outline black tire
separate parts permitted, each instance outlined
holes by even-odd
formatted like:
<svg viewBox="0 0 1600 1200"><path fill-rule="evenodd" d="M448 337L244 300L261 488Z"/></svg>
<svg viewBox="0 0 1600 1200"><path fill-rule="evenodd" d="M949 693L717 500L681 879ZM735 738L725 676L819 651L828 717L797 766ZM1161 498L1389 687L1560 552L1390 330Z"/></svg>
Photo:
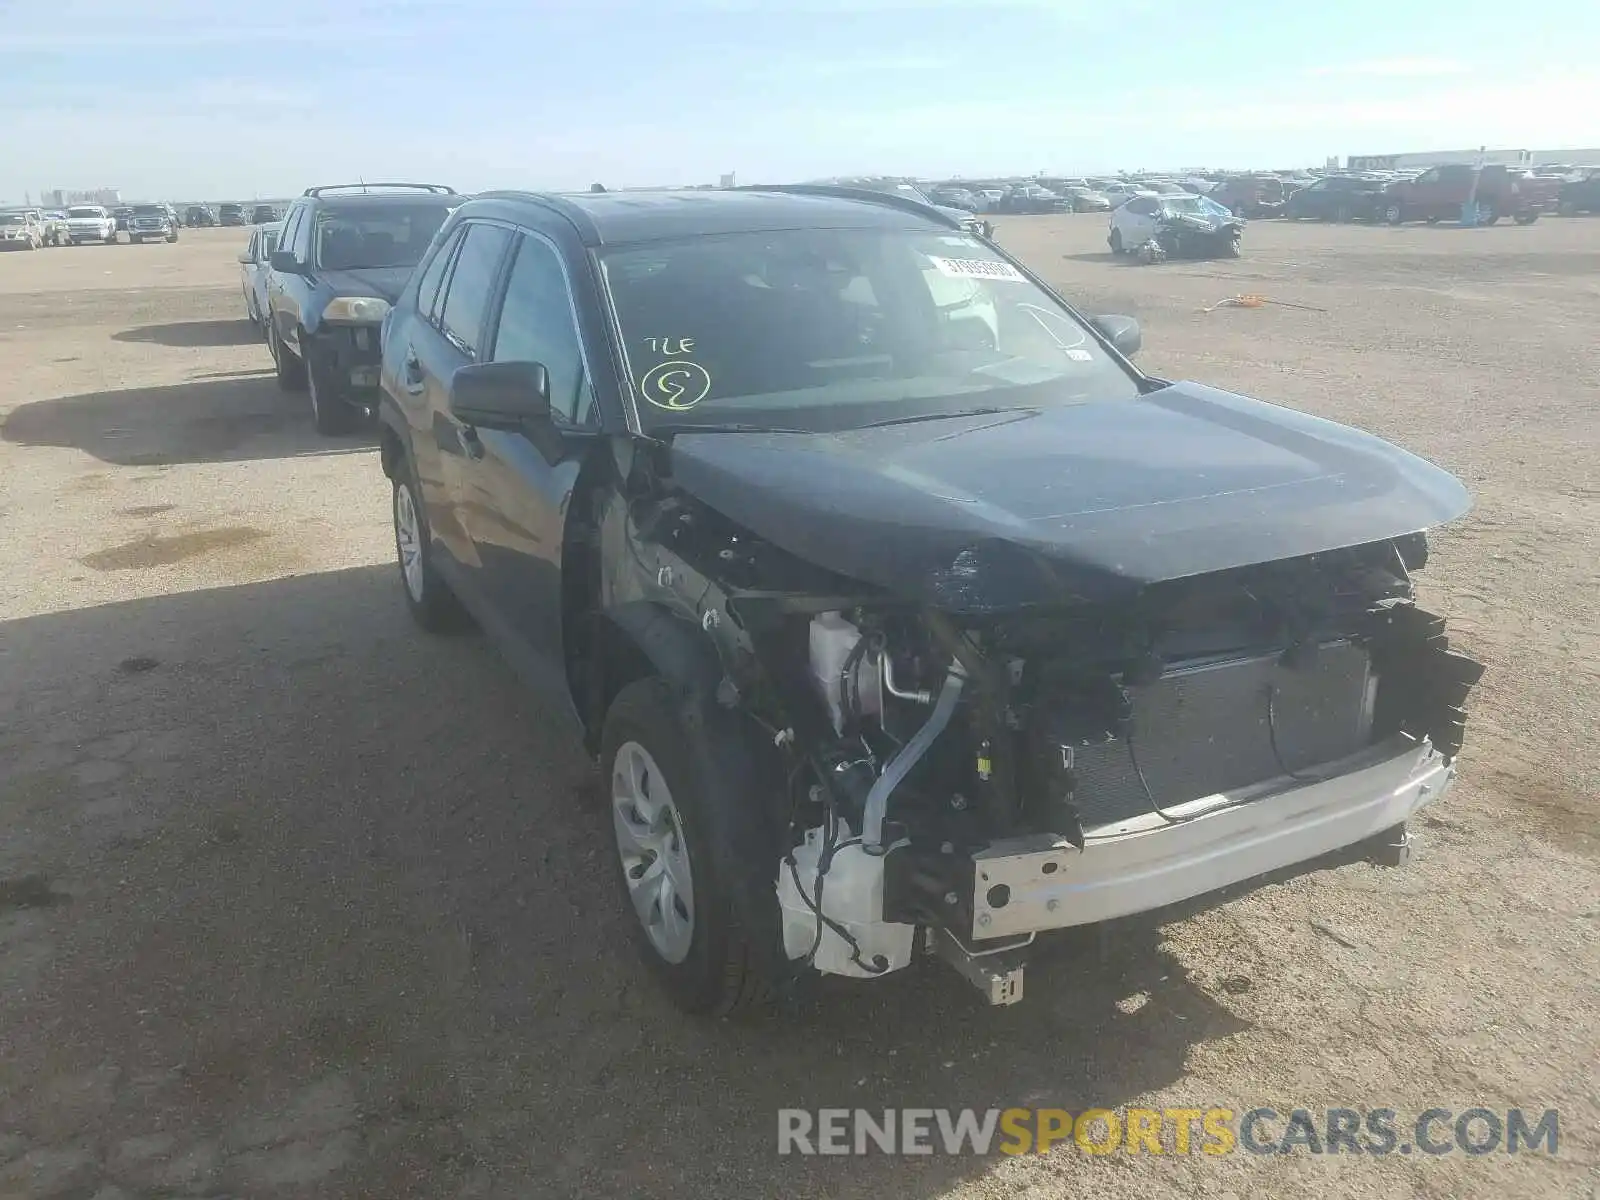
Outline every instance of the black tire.
<svg viewBox="0 0 1600 1200"><path fill-rule="evenodd" d="M1384 219L1389 225L1397 226L1403 223L1405 218L1404 209L1397 203L1391 203L1385 209L1383 215Z"/></svg>
<svg viewBox="0 0 1600 1200"><path fill-rule="evenodd" d="M310 397L314 426L317 432L325 437L349 433L355 424L356 410L339 396L329 376L325 364L318 362L315 354L306 351L302 360L306 389ZM302 334L301 344L304 351L306 340Z"/></svg>
<svg viewBox="0 0 1600 1200"><path fill-rule="evenodd" d="M176 243L179 239L178 232L174 231L164 239L169 243Z"/></svg>
<svg viewBox="0 0 1600 1200"><path fill-rule="evenodd" d="M1532 212L1519 214L1514 217L1515 223L1520 226L1525 226L1530 225L1537 221L1540 214L1536 211Z"/></svg>
<svg viewBox="0 0 1600 1200"><path fill-rule="evenodd" d="M780 853L761 796L768 793L755 766L755 742L738 717L707 700L698 702L657 676L628 683L611 703L603 730L600 763L607 806L612 807L618 752L629 743L639 744L655 762L677 811L676 833L686 849L693 882L692 936L682 961L670 962L652 943L634 909L620 853L617 857L616 878L633 938L646 965L678 1007L694 1015L726 1016L767 1004L783 959L775 885Z"/></svg>
<svg viewBox="0 0 1600 1200"><path fill-rule="evenodd" d="M1241 238L1236 236L1228 239L1224 247L1224 257L1235 259L1241 257Z"/></svg>
<svg viewBox="0 0 1600 1200"><path fill-rule="evenodd" d="M1108 238L1108 242L1110 249L1113 254L1118 255L1125 253L1126 249L1119 229L1113 228L1110 233Z"/></svg>
<svg viewBox="0 0 1600 1200"><path fill-rule="evenodd" d="M1479 216L1479 224L1487 226L1495 225L1501 218L1502 214L1497 211L1493 206L1483 206Z"/></svg>
<svg viewBox="0 0 1600 1200"><path fill-rule="evenodd" d="M408 610L416 624L426 632L437 634L459 632L472 627L472 618L432 565L430 537L422 495L413 464L408 455L398 459L392 484L391 510L395 538L397 567L401 588ZM407 572L409 547L402 529L402 513L404 504L409 504L413 515L415 536L415 587Z"/></svg>
<svg viewBox="0 0 1600 1200"><path fill-rule="evenodd" d="M268 345L274 364L276 379L281 390L292 392L305 391L308 385L305 364L283 345L272 324L269 313L268 324Z"/></svg>

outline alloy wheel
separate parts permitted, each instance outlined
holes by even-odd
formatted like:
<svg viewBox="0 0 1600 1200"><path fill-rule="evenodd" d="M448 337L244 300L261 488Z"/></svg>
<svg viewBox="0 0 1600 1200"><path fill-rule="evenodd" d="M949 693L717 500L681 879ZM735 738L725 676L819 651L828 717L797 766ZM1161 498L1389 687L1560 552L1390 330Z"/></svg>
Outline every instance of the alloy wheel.
<svg viewBox="0 0 1600 1200"><path fill-rule="evenodd" d="M618 748L612 768L612 802L615 834L627 888L636 913L652 946L666 962L676 964L688 958L694 932L694 893L691 869L680 817L662 772L647 749L631 740Z"/></svg>
<svg viewBox="0 0 1600 1200"><path fill-rule="evenodd" d="M394 499L394 522L397 553L404 583L413 603L422 604L424 597L424 569L420 528L414 499L408 485L404 482L396 484Z"/></svg>

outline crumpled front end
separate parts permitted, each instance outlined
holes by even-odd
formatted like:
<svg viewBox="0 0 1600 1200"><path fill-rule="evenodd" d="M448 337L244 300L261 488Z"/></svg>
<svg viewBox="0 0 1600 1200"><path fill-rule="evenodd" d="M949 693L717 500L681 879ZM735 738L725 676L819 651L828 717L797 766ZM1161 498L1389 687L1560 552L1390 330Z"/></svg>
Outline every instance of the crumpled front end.
<svg viewBox="0 0 1600 1200"><path fill-rule="evenodd" d="M1129 594L1093 600L1071 595L1004 611L954 611L825 573L671 488L632 505L625 540L633 598L678 609L715 640L724 674L718 701L748 711L769 734L789 790L778 801L789 822L774 873L784 950L793 968L869 979L902 968L924 952L944 957L996 1004L1020 1000L1026 948L1038 934L1187 901L1351 847L1394 862L1404 855L1406 819L1451 786L1464 731L1464 704L1483 667L1450 647L1441 620L1416 606L1409 574L1427 559L1421 534L1155 582Z"/></svg>

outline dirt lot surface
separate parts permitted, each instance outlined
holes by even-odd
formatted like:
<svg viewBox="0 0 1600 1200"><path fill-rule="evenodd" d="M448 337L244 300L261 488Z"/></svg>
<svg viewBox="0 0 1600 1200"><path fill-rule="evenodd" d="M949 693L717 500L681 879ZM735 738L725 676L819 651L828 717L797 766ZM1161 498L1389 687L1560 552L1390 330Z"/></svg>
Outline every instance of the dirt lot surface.
<svg viewBox="0 0 1600 1200"><path fill-rule="evenodd" d="M801 1011L756 1025L700 1024L668 1010L633 958L612 877L610 834L581 759L479 639L428 640L410 627L391 560L387 489L368 441L317 439L303 398L280 393L245 322L234 260L240 230L186 232L178 245L89 247L0 256L0 1194L4 1197L318 1196L1049 1197L1064 1196L1594 1196L1600 1174L1599 838L1600 506L1600 218L1483 229L1253 224L1242 261L1134 267L1103 253L1103 217L1003 220L999 238L1092 311L1131 312L1144 322L1147 370L1235 389L1370 429L1458 472L1477 496L1471 516L1435 537L1423 598L1451 616L1457 642L1490 664L1476 698L1460 787L1418 823L1419 851L1406 871L1347 864L1265 887L1200 914L1065 937L1029 973L1025 1004L991 1011L939 966L869 987L833 987ZM775 1110L787 1106L1393 1107L1405 1122L1426 1108L1560 1109L1559 1154L1087 1156L1068 1144L1041 1158L779 1159ZM1199 309L1239 292L1322 308Z"/></svg>

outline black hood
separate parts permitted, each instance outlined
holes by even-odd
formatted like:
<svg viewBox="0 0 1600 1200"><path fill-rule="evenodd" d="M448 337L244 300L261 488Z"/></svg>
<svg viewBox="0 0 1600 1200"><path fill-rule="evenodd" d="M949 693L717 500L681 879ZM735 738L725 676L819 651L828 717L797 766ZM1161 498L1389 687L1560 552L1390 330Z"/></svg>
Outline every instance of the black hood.
<svg viewBox="0 0 1600 1200"><path fill-rule="evenodd" d="M320 282L337 296L366 296L380 298L392 303L396 301L411 275L412 267L378 267L341 270L320 269L317 276Z"/></svg>
<svg viewBox="0 0 1600 1200"><path fill-rule="evenodd" d="M1450 474L1372 435L1304 414L1199 385L1181 382L1136 400L1055 407L1042 412L966 417L835 433L681 433L672 443L672 476L687 492L785 550L826 569L950 611L1000 610L1067 599L1111 600L1153 583L1399 537L1456 518L1471 505L1464 487Z"/></svg>

